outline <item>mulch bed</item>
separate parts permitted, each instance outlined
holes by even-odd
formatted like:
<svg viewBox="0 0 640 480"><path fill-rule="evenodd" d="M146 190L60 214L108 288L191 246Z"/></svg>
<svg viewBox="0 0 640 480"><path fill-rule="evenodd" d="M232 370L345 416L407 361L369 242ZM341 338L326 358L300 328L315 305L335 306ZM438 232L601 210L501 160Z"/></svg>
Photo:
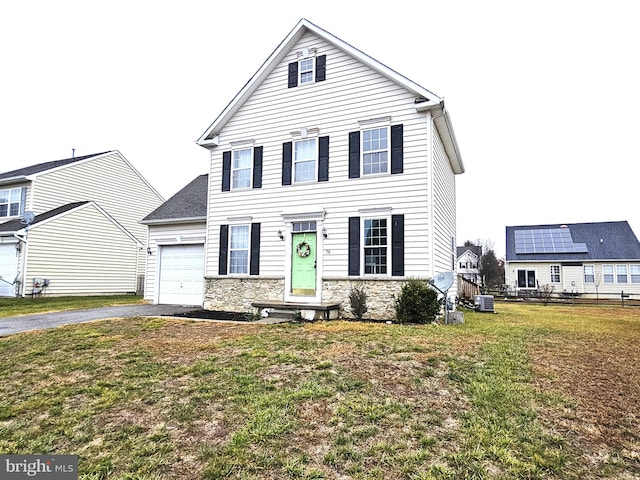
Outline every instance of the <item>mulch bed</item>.
<svg viewBox="0 0 640 480"><path fill-rule="evenodd" d="M206 310L198 310L170 315L175 317L192 318L212 320L241 321L249 322L250 321L245 313L210 310Z"/></svg>

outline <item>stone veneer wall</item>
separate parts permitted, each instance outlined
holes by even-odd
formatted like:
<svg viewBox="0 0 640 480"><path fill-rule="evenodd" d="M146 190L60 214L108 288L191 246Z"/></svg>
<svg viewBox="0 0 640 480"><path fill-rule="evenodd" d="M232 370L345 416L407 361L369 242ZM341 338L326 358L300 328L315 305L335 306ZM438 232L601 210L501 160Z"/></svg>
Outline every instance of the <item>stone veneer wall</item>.
<svg viewBox="0 0 640 480"><path fill-rule="evenodd" d="M357 286L364 285L364 289L367 295L367 304L368 310L364 317L365 319L386 320L386 319L393 320L395 316L395 299L399 294L403 285L406 280L383 279L353 280L347 280L331 279L323 281L323 301L329 303L338 302L342 302L343 308L342 316L346 318L351 318L350 310L349 293L352 286Z"/></svg>
<svg viewBox="0 0 640 480"><path fill-rule="evenodd" d="M221 310L241 312L253 312L252 302L261 301L284 301L284 278L221 278L217 277L205 279L205 289L204 308L211 310ZM346 318L351 317L349 310L349 293L352 286L364 285L367 296L368 311L364 318L380 320L393 319L395 314L394 301L406 280L382 279L355 280L343 279L325 279L323 282L322 303L342 303L341 316Z"/></svg>
<svg viewBox="0 0 640 480"><path fill-rule="evenodd" d="M284 278L205 278L204 308L208 310L221 310L237 312L253 312L252 302L261 301L282 301L284 297Z"/></svg>

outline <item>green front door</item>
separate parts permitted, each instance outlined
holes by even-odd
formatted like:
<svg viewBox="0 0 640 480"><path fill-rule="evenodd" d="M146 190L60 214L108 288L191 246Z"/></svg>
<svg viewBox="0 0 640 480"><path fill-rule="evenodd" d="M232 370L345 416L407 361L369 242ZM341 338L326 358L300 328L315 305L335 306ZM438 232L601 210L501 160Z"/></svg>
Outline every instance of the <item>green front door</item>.
<svg viewBox="0 0 640 480"><path fill-rule="evenodd" d="M316 232L307 232L305 233L294 233L292 236L292 254L291 289L292 295L309 296L315 296L316 292Z"/></svg>

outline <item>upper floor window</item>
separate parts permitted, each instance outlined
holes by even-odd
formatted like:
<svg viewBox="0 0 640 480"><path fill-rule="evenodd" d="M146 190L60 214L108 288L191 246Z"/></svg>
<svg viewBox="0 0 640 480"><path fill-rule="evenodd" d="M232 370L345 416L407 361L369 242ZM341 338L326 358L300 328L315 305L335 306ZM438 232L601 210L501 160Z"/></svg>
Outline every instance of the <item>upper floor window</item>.
<svg viewBox="0 0 640 480"><path fill-rule="evenodd" d="M349 178L358 178L362 176L388 174L403 174L404 165L403 124L390 125L390 117L359 122L363 129L349 133Z"/></svg>
<svg viewBox="0 0 640 480"><path fill-rule="evenodd" d="M316 161L318 152L317 147L317 143L315 138L294 141L294 156L293 160L294 164L294 183L316 181Z"/></svg>
<svg viewBox="0 0 640 480"><path fill-rule="evenodd" d="M250 147L246 147L247 142L243 142L245 145L230 151L223 151L222 174L222 192L229 191L233 189L254 188L262 188L262 166L263 146Z"/></svg>
<svg viewBox="0 0 640 480"><path fill-rule="evenodd" d="M560 266L558 265L551 265L550 268L550 279L551 283L560 283Z"/></svg>
<svg viewBox="0 0 640 480"><path fill-rule="evenodd" d="M389 152L389 140L388 127L381 127L362 131L362 169L363 175L379 174L388 172Z"/></svg>
<svg viewBox="0 0 640 480"><path fill-rule="evenodd" d="M245 188L251 188L251 171L252 161L251 148L232 151L232 189Z"/></svg>
<svg viewBox="0 0 640 480"><path fill-rule="evenodd" d="M0 217L6 217L19 216L24 210L24 194L27 190L21 187L17 188L6 189L0 190Z"/></svg>
<svg viewBox="0 0 640 480"><path fill-rule="evenodd" d="M300 60L295 61L288 64L288 88L293 88L302 85L325 81L326 77L326 55L315 55L315 49L309 48L297 53Z"/></svg>
<svg viewBox="0 0 640 480"><path fill-rule="evenodd" d="M314 58L308 58L300 61L299 64L299 80L300 84L311 83L314 79Z"/></svg>

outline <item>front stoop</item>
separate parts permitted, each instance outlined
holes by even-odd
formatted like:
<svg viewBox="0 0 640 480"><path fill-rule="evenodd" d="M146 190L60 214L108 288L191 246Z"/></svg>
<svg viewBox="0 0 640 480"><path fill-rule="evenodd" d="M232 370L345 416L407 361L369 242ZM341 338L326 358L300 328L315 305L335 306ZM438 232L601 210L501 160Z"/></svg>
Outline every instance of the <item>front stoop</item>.
<svg viewBox="0 0 640 480"><path fill-rule="evenodd" d="M255 302L251 305L257 309L259 315L267 314L266 318L272 318L285 319L292 321L300 319L307 320L329 320L338 318L341 305L340 303L325 303L315 304L284 302Z"/></svg>

